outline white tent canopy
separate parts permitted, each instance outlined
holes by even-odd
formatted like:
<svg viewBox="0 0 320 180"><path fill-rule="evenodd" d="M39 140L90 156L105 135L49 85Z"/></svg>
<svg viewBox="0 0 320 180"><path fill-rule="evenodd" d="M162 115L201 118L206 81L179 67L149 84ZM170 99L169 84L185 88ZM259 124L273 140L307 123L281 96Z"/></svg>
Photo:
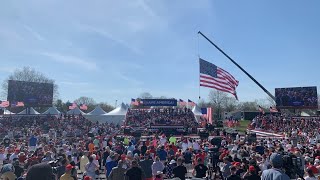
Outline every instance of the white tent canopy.
<svg viewBox="0 0 320 180"><path fill-rule="evenodd" d="M43 113L42 114L58 115L62 114L60 113L62 112L58 111L56 107L51 107Z"/></svg>
<svg viewBox="0 0 320 180"><path fill-rule="evenodd" d="M127 111L128 111L128 107L123 103L121 103L121 105L115 109L108 113L106 114L109 115L126 115Z"/></svg>
<svg viewBox="0 0 320 180"><path fill-rule="evenodd" d="M88 113L86 114L89 115L102 115L107 113L99 106L96 106L95 109Z"/></svg>
<svg viewBox="0 0 320 180"><path fill-rule="evenodd" d="M4 109L4 115L5 115L16 114L14 113L13 113L6 109Z"/></svg>
<svg viewBox="0 0 320 180"><path fill-rule="evenodd" d="M122 124L125 119L128 109L128 107L123 103L121 103L120 106L108 113L100 115L101 116L95 116L89 117L91 116L85 116L89 119L93 121L97 121L101 123L106 123Z"/></svg>
<svg viewBox="0 0 320 180"><path fill-rule="evenodd" d="M192 110L192 112L193 112L195 116L202 116L201 108L197 105L195 105Z"/></svg>
<svg viewBox="0 0 320 180"><path fill-rule="evenodd" d="M307 113L303 111L301 112L301 116L305 117L309 117L310 115Z"/></svg>
<svg viewBox="0 0 320 180"><path fill-rule="evenodd" d="M199 122L202 115L201 108L197 105L195 105L192 110L193 113L197 122Z"/></svg>
<svg viewBox="0 0 320 180"><path fill-rule="evenodd" d="M68 111L67 114L68 115L77 115L81 114L84 115L85 113L80 110L79 107L77 107L73 109Z"/></svg>
<svg viewBox="0 0 320 180"><path fill-rule="evenodd" d="M40 113L36 111L32 106L30 109L30 110L29 114L32 115L36 115L40 114ZM17 114L27 114L27 112L25 108L24 110Z"/></svg>

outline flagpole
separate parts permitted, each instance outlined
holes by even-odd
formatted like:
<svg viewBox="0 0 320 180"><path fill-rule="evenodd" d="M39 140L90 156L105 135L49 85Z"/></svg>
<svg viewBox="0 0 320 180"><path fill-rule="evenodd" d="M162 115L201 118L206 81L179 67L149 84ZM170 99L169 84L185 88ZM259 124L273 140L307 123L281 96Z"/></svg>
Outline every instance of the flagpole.
<svg viewBox="0 0 320 180"><path fill-rule="evenodd" d="M218 50L234 64L241 70L253 81L266 93L275 101L276 100L274 96L266 89L254 78L246 71L236 62L220 48L215 44L207 37L200 31L197 33L201 35L209 42Z"/></svg>

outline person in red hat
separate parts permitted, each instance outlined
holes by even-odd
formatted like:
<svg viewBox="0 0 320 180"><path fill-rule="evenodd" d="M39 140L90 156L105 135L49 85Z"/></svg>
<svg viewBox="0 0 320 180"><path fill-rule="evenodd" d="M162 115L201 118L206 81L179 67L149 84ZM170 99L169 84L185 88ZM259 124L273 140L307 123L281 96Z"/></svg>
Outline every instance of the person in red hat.
<svg viewBox="0 0 320 180"><path fill-rule="evenodd" d="M14 159L18 159L18 156L20 152L20 149L15 149L15 152L11 155L9 159L11 163L12 162L13 162Z"/></svg>
<svg viewBox="0 0 320 180"><path fill-rule="evenodd" d="M84 180L92 180L92 178L88 176L86 176L85 175Z"/></svg>
<svg viewBox="0 0 320 180"><path fill-rule="evenodd" d="M70 164L69 163L66 167L66 171L65 172L60 178L60 180L74 180L74 177L72 177L71 172L74 167L75 166L73 166Z"/></svg>
<svg viewBox="0 0 320 180"><path fill-rule="evenodd" d="M246 180L259 180L261 179L260 176L259 177L256 173L256 170L254 166L249 166L249 167L248 171L244 174L243 179Z"/></svg>

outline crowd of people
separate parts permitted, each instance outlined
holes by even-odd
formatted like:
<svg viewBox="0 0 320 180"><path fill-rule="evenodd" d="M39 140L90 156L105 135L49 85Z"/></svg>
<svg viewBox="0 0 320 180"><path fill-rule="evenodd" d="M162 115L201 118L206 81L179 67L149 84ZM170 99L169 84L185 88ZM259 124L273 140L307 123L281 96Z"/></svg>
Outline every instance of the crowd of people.
<svg viewBox="0 0 320 180"><path fill-rule="evenodd" d="M287 116L280 115L271 114L263 116L258 116L254 118L249 128L253 128L273 132L277 132L284 133L285 136L289 138L297 138L300 143L307 144L311 144L315 145L320 139L320 117L305 117L291 116L285 115Z"/></svg>
<svg viewBox="0 0 320 180"><path fill-rule="evenodd" d="M0 119L0 135L3 140L0 149L1 178L8 180L38 180L55 179L66 180L83 179L90 180L100 178L101 172L108 180L152 180L197 178L220 179L261 179L265 180L284 179L303 177L308 180L314 180L320 171L320 148L319 139L298 142L297 144L293 143L293 137L303 135L314 137L319 135L319 131L315 130L319 125L319 118L304 119L300 118L286 119L280 116L273 117L269 116L257 117L252 122L253 127L267 130L273 127L275 131L286 132L290 135L282 139L267 138L251 143L247 138L240 135L229 136L225 133L221 133L221 139L217 141L204 138L185 136L174 136L156 133L145 139L140 139L139 137L125 136L118 134L122 128L118 125L93 123L83 117L65 116L24 116L5 116ZM128 110L127 122L145 123L139 116L153 123L167 123L166 118L174 119L169 123L175 124L180 121L178 117L188 118L191 111L182 109L178 110L168 110L138 111ZM175 114L173 117L166 114ZM158 116L162 118L152 119Z"/></svg>
<svg viewBox="0 0 320 180"><path fill-rule="evenodd" d="M318 102L317 91L316 87L301 87L299 88L279 88L275 90L276 97L276 101L277 105L282 107L293 106L315 107L319 106L318 105Z"/></svg>
<svg viewBox="0 0 320 180"><path fill-rule="evenodd" d="M127 126L136 127L150 127L150 125L182 125L188 127L195 127L199 126L195 119L194 115L191 109L185 108L166 108L162 109L158 108L153 108L155 109L129 109L126 116L126 124Z"/></svg>

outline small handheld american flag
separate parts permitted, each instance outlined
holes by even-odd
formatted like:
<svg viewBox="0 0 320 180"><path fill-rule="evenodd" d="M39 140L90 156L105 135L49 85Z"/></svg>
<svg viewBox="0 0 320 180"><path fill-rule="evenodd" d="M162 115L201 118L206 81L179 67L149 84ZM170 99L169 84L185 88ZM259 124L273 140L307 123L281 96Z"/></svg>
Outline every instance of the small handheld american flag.
<svg viewBox="0 0 320 180"><path fill-rule="evenodd" d="M78 106L77 105L76 103L72 103L71 107L70 105L69 108L70 110L74 109Z"/></svg>
<svg viewBox="0 0 320 180"><path fill-rule="evenodd" d="M87 105L83 104L80 106L81 111L82 110L86 110L85 111L88 109Z"/></svg>
<svg viewBox="0 0 320 180"><path fill-rule="evenodd" d="M0 103L0 107L4 108L9 107L10 103L9 101L1 101Z"/></svg>

